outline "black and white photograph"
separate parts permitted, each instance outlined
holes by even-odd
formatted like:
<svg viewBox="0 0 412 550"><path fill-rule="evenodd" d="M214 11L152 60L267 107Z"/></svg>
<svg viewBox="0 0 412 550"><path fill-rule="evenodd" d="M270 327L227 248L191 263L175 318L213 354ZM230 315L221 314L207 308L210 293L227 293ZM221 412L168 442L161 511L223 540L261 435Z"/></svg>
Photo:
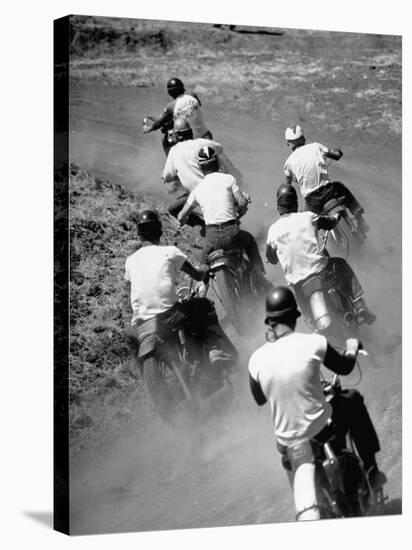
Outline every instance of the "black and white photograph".
<svg viewBox="0 0 412 550"><path fill-rule="evenodd" d="M404 10L388 6L296 2L277 6L192 5L185 0L172 4L159 0L140 6L121 0L53 5L8 8L3 36L5 169L2 223L5 247L2 280L5 327L3 399L4 450L2 460L6 546L78 547L213 548L265 545L357 547L366 543L380 549L405 539L409 514L407 320L408 312L407 171L409 39Z"/></svg>
<svg viewBox="0 0 412 550"><path fill-rule="evenodd" d="M55 22L55 45L67 42L68 62L56 57L55 109L59 109L61 81L68 79L68 161L56 166L56 193L67 189L69 241L69 322L68 391L69 462L67 531L73 535L213 527L401 514L401 391L401 68L402 42L400 36L253 26L73 15ZM63 274L56 265L57 301Z"/></svg>

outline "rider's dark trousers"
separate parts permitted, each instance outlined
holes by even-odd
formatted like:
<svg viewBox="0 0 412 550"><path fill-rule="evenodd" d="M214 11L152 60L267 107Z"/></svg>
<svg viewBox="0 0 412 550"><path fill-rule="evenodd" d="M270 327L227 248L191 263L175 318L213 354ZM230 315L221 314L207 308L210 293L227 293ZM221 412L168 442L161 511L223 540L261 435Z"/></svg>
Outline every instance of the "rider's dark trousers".
<svg viewBox="0 0 412 550"><path fill-rule="evenodd" d="M259 270L263 272L264 270L262 259L256 242L254 238L249 232L239 229L239 224L237 220L233 220L220 225L206 225L206 232L205 241L201 256L201 264L208 264L208 255L212 252L219 249L229 250L232 249L244 249L251 263Z"/></svg>
<svg viewBox="0 0 412 550"><path fill-rule="evenodd" d="M357 390L342 390L342 392L335 395L331 401L332 409L332 426L326 426L314 439L321 443L329 439L331 432L344 434L349 431L352 437L364 466L367 470L372 466L376 466L375 454L380 451L380 443L375 429L364 402L363 396ZM340 443L344 444L344 440Z"/></svg>
<svg viewBox="0 0 412 550"><path fill-rule="evenodd" d="M363 294L363 290L356 275L348 263L343 258L337 257L329 257L326 269L336 280L338 286L345 295L353 298L354 300Z"/></svg>
<svg viewBox="0 0 412 550"><path fill-rule="evenodd" d="M168 210L171 215L177 218L178 214L182 209L186 202L189 195L188 190L181 195L174 201L169 205ZM186 224L192 227L198 225L204 228L204 221L199 215L194 212L189 214Z"/></svg>
<svg viewBox="0 0 412 550"><path fill-rule="evenodd" d="M305 199L307 209L317 214L321 214L323 210L323 205L332 198L344 197L345 200L344 205L350 210L352 214L356 216L364 213L364 210L350 190L341 182L330 182L307 195Z"/></svg>
<svg viewBox="0 0 412 550"><path fill-rule="evenodd" d="M357 277L348 263L343 258L337 257L330 257L326 267L318 274L322 279L322 287L326 286L325 280L331 278L336 282L336 286L345 296L350 297L354 302L363 295L363 290ZM310 308L308 303L308 299L304 294L302 290L302 286L306 279L299 282L293 286L297 300L302 309L305 316L310 318L311 316Z"/></svg>

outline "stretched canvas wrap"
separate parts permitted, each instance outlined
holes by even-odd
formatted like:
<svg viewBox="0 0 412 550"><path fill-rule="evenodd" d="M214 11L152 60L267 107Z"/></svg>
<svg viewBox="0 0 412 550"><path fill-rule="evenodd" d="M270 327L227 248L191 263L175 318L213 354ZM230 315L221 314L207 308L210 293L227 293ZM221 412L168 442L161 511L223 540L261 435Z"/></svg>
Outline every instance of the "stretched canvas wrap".
<svg viewBox="0 0 412 550"><path fill-rule="evenodd" d="M55 224L55 529L73 535L246 525L353 516L401 514L401 500L401 36L70 15L54 22ZM290 285L304 314L296 321L265 324L265 298L275 287ZM364 349L354 361L358 343L351 340L353 354L343 355L349 337L361 340ZM342 389L326 390L336 370ZM286 183L286 210L276 190ZM323 438L316 446L310 438L322 432ZM332 403L335 423L327 429ZM296 193L298 213L289 194ZM349 407L338 419L339 406Z"/></svg>

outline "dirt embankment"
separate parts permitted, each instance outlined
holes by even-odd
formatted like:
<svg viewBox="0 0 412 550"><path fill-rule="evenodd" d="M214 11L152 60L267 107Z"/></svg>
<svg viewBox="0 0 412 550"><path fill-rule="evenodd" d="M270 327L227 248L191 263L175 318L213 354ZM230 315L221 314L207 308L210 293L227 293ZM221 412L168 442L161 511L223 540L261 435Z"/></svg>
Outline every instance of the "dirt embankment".
<svg viewBox="0 0 412 550"><path fill-rule="evenodd" d="M104 436L116 433L120 426L125 427L129 422L140 422L151 409L140 379L139 373L131 358L123 334L124 329L130 321L131 313L128 284L123 280L125 258L141 246L136 231L135 217L138 211L147 208L156 208L161 215L163 227L162 243L167 244L176 244L176 224L161 203L147 195L131 193L120 186L91 176L73 164L70 171L70 265L70 386L72 450L75 454L80 445L97 443ZM179 246L188 256L192 257L193 245L190 239L190 230L185 229L179 232Z"/></svg>

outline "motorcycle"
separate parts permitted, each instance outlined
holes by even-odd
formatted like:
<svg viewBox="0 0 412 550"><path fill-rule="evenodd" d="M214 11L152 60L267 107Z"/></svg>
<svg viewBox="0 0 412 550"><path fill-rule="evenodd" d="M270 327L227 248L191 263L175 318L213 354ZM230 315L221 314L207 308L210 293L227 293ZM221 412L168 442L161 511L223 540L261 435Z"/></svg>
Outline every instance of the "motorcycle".
<svg viewBox="0 0 412 550"><path fill-rule="evenodd" d="M217 325L217 318L213 303L204 297L199 297L195 290L188 293L184 287L178 291L179 303L186 311L192 310L191 324L185 321L172 330L155 317L143 322L137 326L136 335L138 344L137 359L142 375L144 385L156 411L166 423L172 423L180 416L185 413L191 417L196 417L200 410L200 401L224 386L231 386L230 373L224 371L219 382L209 372L209 359L203 349L202 342L205 326ZM227 338L228 347L233 346ZM220 336L226 337L223 332Z"/></svg>
<svg viewBox="0 0 412 550"><path fill-rule="evenodd" d="M261 300L265 293L265 289L262 284L262 278L258 278L251 268L249 260L242 249L233 249L229 250L219 249L210 253L208 258L210 271L210 278L205 290L208 291L208 286L212 288L214 295L224 310L231 324L239 334L244 333L247 327L244 321L248 320L248 324L250 324L250 313L252 313L257 300Z"/></svg>
<svg viewBox="0 0 412 550"><path fill-rule="evenodd" d="M238 334L242 334L246 328L245 321L247 317L250 325L250 314L256 313L256 302L262 298L268 290L270 283L264 279L263 274L257 273L243 249L234 248L232 249L217 249L208 255L209 274L208 283L199 285L198 290L202 296L206 296L210 292L212 300L221 306L226 316ZM247 201L247 205L242 210L237 212L238 220L247 213L247 206L252 201L247 193L242 192Z"/></svg>
<svg viewBox="0 0 412 550"><path fill-rule="evenodd" d="M315 460L310 463L301 462L294 473L293 486L296 509L296 520L354 517L378 514L382 513L384 504L388 497L384 495L382 486L372 487L350 433L337 433L332 429L330 436L322 443L312 440L306 443L311 446L310 451ZM338 393L342 391L339 377L336 374L330 382L323 378L323 387L326 398L329 402ZM302 452L302 448L296 449L286 451L292 463L295 455Z"/></svg>
<svg viewBox="0 0 412 550"><path fill-rule="evenodd" d="M306 322L314 331L323 333L329 338L336 343L341 343L343 338L357 337L358 333L358 325L355 304L351 297L346 294L338 283L338 279L334 272L335 266L332 262L325 270L310 276L301 284L299 290L296 291L296 296L299 303Z"/></svg>
<svg viewBox="0 0 412 550"><path fill-rule="evenodd" d="M322 215L331 215L339 213L340 217L339 223L332 229L326 230L320 230L320 250L325 250L328 240L337 254L341 254L346 260L349 256L350 250L350 244L353 243L358 247L364 243L366 235L361 226L359 226L357 221L347 208L343 207L344 197L337 197L329 200L323 206Z"/></svg>

